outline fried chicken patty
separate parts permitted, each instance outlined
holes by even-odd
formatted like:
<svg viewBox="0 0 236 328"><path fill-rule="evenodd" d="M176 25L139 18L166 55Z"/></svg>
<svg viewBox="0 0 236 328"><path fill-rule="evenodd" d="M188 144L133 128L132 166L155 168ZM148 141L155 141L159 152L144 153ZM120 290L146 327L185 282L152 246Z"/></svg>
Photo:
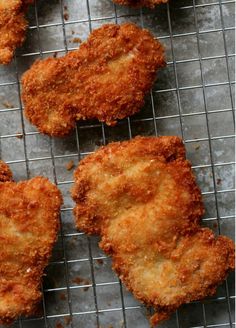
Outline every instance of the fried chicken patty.
<svg viewBox="0 0 236 328"><path fill-rule="evenodd" d="M76 121L95 118L110 125L114 125L118 120L138 112L144 103L144 97L154 82L157 69L165 65L163 46L146 30L141 29L134 24L128 23L120 25L110 24L102 26L92 32L87 42L83 43L78 50L69 53L61 58L49 58L44 60L36 61L33 65L24 75L22 79L23 91L22 97L25 108L24 112L29 121L37 127L40 132L55 136L63 136L69 133L75 126Z"/></svg>
<svg viewBox="0 0 236 328"><path fill-rule="evenodd" d="M59 190L48 179L41 177L36 177L30 180L17 183L5 180L11 180L11 175L5 165L0 162L0 181L5 181L0 183L0 324L8 324L15 320L18 316L23 315L27 316L33 314L37 304L41 299L41 295L40 286L44 270L50 257L53 245L55 243L59 226L59 215L62 198Z"/></svg>
<svg viewBox="0 0 236 328"><path fill-rule="evenodd" d="M125 5L133 7L146 7L153 8L157 5L162 3L166 3L169 1L167 0L112 0L116 3L120 5Z"/></svg>
<svg viewBox="0 0 236 328"><path fill-rule="evenodd" d="M137 299L155 308L155 312L150 321L154 325L165 319L182 304L214 294L218 285L224 280L229 270L234 269L234 243L225 236L215 236L211 230L200 226L200 220L204 212L201 194L192 172L190 162L185 159L185 149L181 139L174 137L138 137L129 141L113 143L101 148L93 154L82 160L75 172L75 183L71 193L76 205L74 211L77 228L89 234L97 234L101 235L100 247L113 259L113 268L127 287Z"/></svg>
<svg viewBox="0 0 236 328"><path fill-rule="evenodd" d="M19 46L21 46L25 38L25 34L27 26L27 22L25 18L25 13L27 8L29 4L33 3L33 0L0 0L0 64L9 64L13 57L15 49Z"/></svg>

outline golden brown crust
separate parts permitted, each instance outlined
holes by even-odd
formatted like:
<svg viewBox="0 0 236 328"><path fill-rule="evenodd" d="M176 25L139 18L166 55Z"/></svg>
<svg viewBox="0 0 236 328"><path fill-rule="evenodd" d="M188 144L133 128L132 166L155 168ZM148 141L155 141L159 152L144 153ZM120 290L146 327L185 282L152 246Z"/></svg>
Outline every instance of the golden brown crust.
<svg viewBox="0 0 236 328"><path fill-rule="evenodd" d="M4 162L0 160L0 182L2 182L11 181L12 179L12 173L8 165L4 163Z"/></svg>
<svg viewBox="0 0 236 328"><path fill-rule="evenodd" d="M116 3L120 5L124 5L132 7L146 7L153 8L157 5L161 4L162 3L166 3L169 1L167 0L112 0Z"/></svg>
<svg viewBox="0 0 236 328"><path fill-rule="evenodd" d="M25 106L25 114L31 123L37 126L40 132L55 136L62 136L68 134L75 126L76 120L97 119L110 125L114 125L118 119L122 119L139 111L143 104L145 95L151 87L155 79L157 69L165 65L163 46L146 30L141 29L134 24L127 23L122 25L108 24L93 31L87 41L81 45L79 49L68 54L61 58L49 58L35 63L24 75L22 80L23 90L22 98Z"/></svg>
<svg viewBox="0 0 236 328"><path fill-rule="evenodd" d="M25 11L29 4L33 2L33 0L0 0L0 64L9 64L13 58L14 52L17 47L21 46L25 38L25 34L27 26L27 22L25 18Z"/></svg>
<svg viewBox="0 0 236 328"><path fill-rule="evenodd" d="M62 198L59 190L48 179L41 177L36 177L31 180L17 183L13 182L6 182L0 183L0 324L9 324L21 315L28 316L33 314L37 304L41 299L40 285L44 270L50 257L53 245L55 243L59 226L59 215Z"/></svg>
<svg viewBox="0 0 236 328"><path fill-rule="evenodd" d="M204 211L202 201L201 193L197 185L189 163L186 159L184 146L181 139L177 137L138 137L132 140L119 143L113 143L101 148L93 154L82 160L75 172L75 184L72 191L72 196L76 203L74 210L77 228L91 234L101 234L100 246L108 254L112 256L113 268L127 287L138 299L146 304L155 308L156 314L150 319L153 325L165 319L182 304L214 294L218 285L224 280L229 270L234 269L234 246L231 240L224 236L215 237L212 231L206 228L201 228L199 224Z"/></svg>

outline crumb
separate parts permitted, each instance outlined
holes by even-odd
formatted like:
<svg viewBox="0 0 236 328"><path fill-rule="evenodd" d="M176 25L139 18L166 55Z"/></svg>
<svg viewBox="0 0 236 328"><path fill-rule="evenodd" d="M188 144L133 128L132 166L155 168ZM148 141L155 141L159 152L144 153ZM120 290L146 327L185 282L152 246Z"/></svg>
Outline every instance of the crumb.
<svg viewBox="0 0 236 328"><path fill-rule="evenodd" d="M75 33L75 31L73 30L71 32L73 36Z"/></svg>
<svg viewBox="0 0 236 328"><path fill-rule="evenodd" d="M57 58L57 54L59 53L55 52L54 51L53 58Z"/></svg>
<svg viewBox="0 0 236 328"><path fill-rule="evenodd" d="M195 150L199 150L200 149L200 145L196 145L195 148Z"/></svg>
<svg viewBox="0 0 236 328"><path fill-rule="evenodd" d="M64 328L64 326L59 322L56 323L56 328Z"/></svg>
<svg viewBox="0 0 236 328"><path fill-rule="evenodd" d="M120 328L124 328L124 320L121 320L120 323Z"/></svg>
<svg viewBox="0 0 236 328"><path fill-rule="evenodd" d="M90 283L91 282L87 279L84 279L84 278L77 276L79 277L74 278L73 281L75 283L79 285L80 284L89 285ZM87 286L82 289L85 291L87 291L89 288L89 286Z"/></svg>
<svg viewBox="0 0 236 328"><path fill-rule="evenodd" d="M104 263L103 259L97 259L96 262L101 265Z"/></svg>
<svg viewBox="0 0 236 328"><path fill-rule="evenodd" d="M64 20L66 20L66 22L69 18L69 14L68 13L64 13L63 17L64 15Z"/></svg>
<svg viewBox="0 0 236 328"><path fill-rule="evenodd" d="M14 108L14 106L8 101L3 101L2 103L4 107L8 108L6 109Z"/></svg>
<svg viewBox="0 0 236 328"><path fill-rule="evenodd" d="M65 10L63 17L64 15L64 19L67 21L69 18L68 8L65 4L64 8L64 12Z"/></svg>
<svg viewBox="0 0 236 328"><path fill-rule="evenodd" d="M83 278L82 278L78 276L79 277L74 278L72 281L77 284L81 284L83 282Z"/></svg>
<svg viewBox="0 0 236 328"><path fill-rule="evenodd" d="M74 168L75 165L73 160L69 161L66 165L66 169L69 171Z"/></svg>
<svg viewBox="0 0 236 328"><path fill-rule="evenodd" d="M222 181L221 178L218 178L217 181L217 185L220 185Z"/></svg>
<svg viewBox="0 0 236 328"><path fill-rule="evenodd" d="M72 320L71 316L68 316L64 318L64 320L67 327L71 322Z"/></svg>
<svg viewBox="0 0 236 328"><path fill-rule="evenodd" d="M90 281L86 279L85 278L83 282L85 285L89 285L90 283ZM88 291L89 287L89 286L83 288L84 291Z"/></svg>
<svg viewBox="0 0 236 328"><path fill-rule="evenodd" d="M18 136L17 134L16 138L21 139L23 138L23 134L19 132L17 132Z"/></svg>
<svg viewBox="0 0 236 328"><path fill-rule="evenodd" d="M70 242L72 245L76 245L77 241L77 239L74 235L74 238L73 236Z"/></svg>
<svg viewBox="0 0 236 328"><path fill-rule="evenodd" d="M217 228L218 226L217 222L216 224L215 222L213 225L214 228Z"/></svg>
<svg viewBox="0 0 236 328"><path fill-rule="evenodd" d="M65 293L61 293L59 297L60 297L60 300L66 300L66 296Z"/></svg>
<svg viewBox="0 0 236 328"><path fill-rule="evenodd" d="M81 38L77 37L75 38L73 38L72 42L75 43L82 43L82 42Z"/></svg>
<svg viewBox="0 0 236 328"><path fill-rule="evenodd" d="M50 282L52 288L56 288L57 286L57 282L55 278L53 277L51 277Z"/></svg>

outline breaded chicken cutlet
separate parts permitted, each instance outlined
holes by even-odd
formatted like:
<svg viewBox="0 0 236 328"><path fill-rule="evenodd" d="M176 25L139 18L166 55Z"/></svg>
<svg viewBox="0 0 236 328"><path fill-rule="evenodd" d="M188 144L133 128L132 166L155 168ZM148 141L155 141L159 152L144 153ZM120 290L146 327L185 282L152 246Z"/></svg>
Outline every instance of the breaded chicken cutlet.
<svg viewBox="0 0 236 328"><path fill-rule="evenodd" d="M144 103L144 97L154 82L157 69L165 65L163 46L146 30L142 29L130 23L120 25L108 24L93 31L87 41L81 45L79 49L71 52L61 58L50 58L38 61L25 73L22 79L23 91L22 97L25 108L24 112L29 121L37 127L40 132L55 136L63 136L69 133L75 126L77 120L93 119L95 118L112 126L118 120L138 112Z"/></svg>
<svg viewBox="0 0 236 328"><path fill-rule="evenodd" d="M120 5L124 5L132 7L146 7L153 8L157 5L161 4L162 3L166 3L169 1L167 0L112 0L116 3Z"/></svg>
<svg viewBox="0 0 236 328"><path fill-rule="evenodd" d="M215 236L211 230L200 226L200 220L204 212L201 194L192 172L190 162L186 160L184 146L181 139L177 137L138 137L130 141L113 143L101 148L93 154L82 160L75 172L75 184L72 190L72 196L76 204L74 211L77 228L89 234L96 234L101 235L100 247L113 259L113 268L126 286L138 300L155 309L155 313L151 319L152 326L165 319L182 304L201 299L214 294L218 285L226 278L228 272L234 268L234 243L225 236Z"/></svg>
<svg viewBox="0 0 236 328"><path fill-rule="evenodd" d="M25 18L25 13L27 9L29 4L33 3L33 0L0 0L0 64L9 64L13 58L14 52L17 47L21 46L24 40L27 27L27 22Z"/></svg>
<svg viewBox="0 0 236 328"><path fill-rule="evenodd" d="M9 168L1 161L0 168L0 184L0 324L9 324L22 315L26 316L34 314L36 307L42 296L41 294L40 287L44 270L47 265L54 244L56 240L59 224L59 215L62 198L59 190L48 179L41 177L36 177L30 180L17 183L10 181L12 176Z"/></svg>

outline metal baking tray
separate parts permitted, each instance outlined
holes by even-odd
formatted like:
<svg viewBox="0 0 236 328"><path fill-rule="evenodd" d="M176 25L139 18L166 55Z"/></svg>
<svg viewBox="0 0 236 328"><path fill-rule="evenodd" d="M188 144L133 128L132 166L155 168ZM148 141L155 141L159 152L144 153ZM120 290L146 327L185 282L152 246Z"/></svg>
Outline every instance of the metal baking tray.
<svg viewBox="0 0 236 328"><path fill-rule="evenodd" d="M133 9L113 5L112 0L40 0L31 7L28 15L30 28L24 46L17 51L15 58L10 66L0 68L0 125L1 157L11 166L16 181L30 178L36 175L45 175L58 185L64 196L64 203L61 213L62 226L43 285L43 302L36 317L19 319L12 327L17 328L95 328L142 328L149 327L147 309L134 299L121 283L111 269L111 262L97 246L98 238L88 236L75 230L72 211L73 205L69 192L73 181L73 172L66 169L67 162L73 161L77 165L79 160L102 145L112 141L126 140L137 135L177 135L183 137L187 151L187 157L192 163L197 179L202 191L206 209L203 225L211 227L217 234L222 233L234 239L234 119L234 63L235 59L234 40L235 31L234 20L234 0L177 0L165 5L158 6L155 10L145 9ZM35 128L26 121L22 114L22 104L20 98L20 79L22 74L36 59L51 56L56 52L58 57L79 46L74 39L86 40L91 30L105 23L119 23L130 21L148 29L165 44L168 66L159 72L157 80L140 113L130 118L120 121L116 127L108 127L95 121L79 122L76 129L69 137L61 139L51 138L39 134ZM216 295L201 302L194 302L183 306L167 321L158 327L163 328L234 328L234 277L232 273L223 285L219 287Z"/></svg>

